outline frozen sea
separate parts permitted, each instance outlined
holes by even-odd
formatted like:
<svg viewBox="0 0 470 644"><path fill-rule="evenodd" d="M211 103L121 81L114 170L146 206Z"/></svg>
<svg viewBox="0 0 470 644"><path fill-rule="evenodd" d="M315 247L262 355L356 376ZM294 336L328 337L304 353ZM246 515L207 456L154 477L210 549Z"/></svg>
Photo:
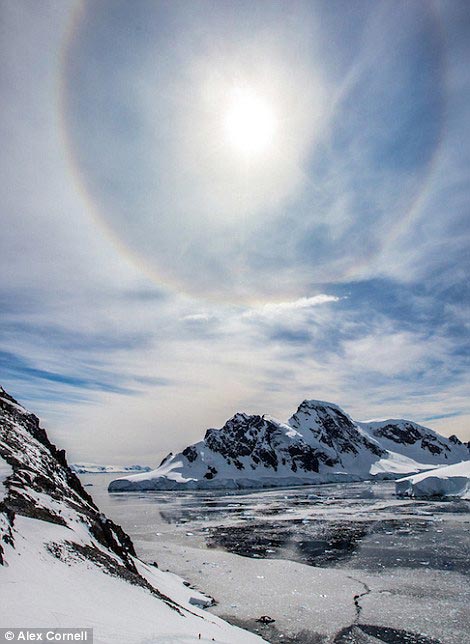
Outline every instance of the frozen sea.
<svg viewBox="0 0 470 644"><path fill-rule="evenodd" d="M192 585L213 597L216 603L209 610L232 622L259 633L269 642L313 643L466 644L470 644L470 502L396 499L393 482L353 483L245 492L157 492L107 493L107 486L116 474L79 475L100 508L130 534L140 557L182 576ZM257 621L264 615L275 621L267 625Z"/></svg>

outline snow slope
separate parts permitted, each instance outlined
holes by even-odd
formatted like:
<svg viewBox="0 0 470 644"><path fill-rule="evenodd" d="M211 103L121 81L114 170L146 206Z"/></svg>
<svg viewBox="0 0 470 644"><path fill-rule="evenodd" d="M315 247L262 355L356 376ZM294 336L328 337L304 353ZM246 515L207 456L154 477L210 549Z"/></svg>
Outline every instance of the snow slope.
<svg viewBox="0 0 470 644"><path fill-rule="evenodd" d="M0 387L0 458L12 468L6 480L7 495L0 503L0 620L3 627L93 627L96 644L127 644L211 642L248 644L262 641L259 637L234 627L200 609L209 602L203 595L186 587L181 579L138 560L131 541L124 531L101 513L67 464L64 452L50 443L37 418L22 408Z"/></svg>
<svg viewBox="0 0 470 644"><path fill-rule="evenodd" d="M259 416L239 413L229 419L221 429L208 429L203 440L187 447L181 453L168 455L155 471L122 477L111 482L109 488L111 492L139 490L238 488L259 488L369 479L374 476L390 478L432 468L439 464L459 461L470 456L467 446L443 437L428 429L407 421L386 421L382 423L356 423L336 404L315 400L302 401L294 415L285 423L267 415ZM400 424L395 433L390 423Z"/></svg>
<svg viewBox="0 0 470 644"><path fill-rule="evenodd" d="M146 472L151 471L151 468L147 466L135 465L130 465L126 466L122 465L105 465L90 463L78 463L69 465L74 472L81 474L88 473L86 474L101 473L115 473L138 472Z"/></svg>
<svg viewBox="0 0 470 644"><path fill-rule="evenodd" d="M463 462L444 467L434 469L430 472L425 472L397 480L396 483L396 493L401 496L420 497L459 497L465 499L470 500L470 461L463 461Z"/></svg>
<svg viewBox="0 0 470 644"><path fill-rule="evenodd" d="M389 419L378 421L358 422L358 424L371 438L377 440L386 451L397 453L417 461L435 465L450 464L470 459L470 451L467 445L461 442L456 436L446 437L440 435L433 430L408 420L400 419Z"/></svg>

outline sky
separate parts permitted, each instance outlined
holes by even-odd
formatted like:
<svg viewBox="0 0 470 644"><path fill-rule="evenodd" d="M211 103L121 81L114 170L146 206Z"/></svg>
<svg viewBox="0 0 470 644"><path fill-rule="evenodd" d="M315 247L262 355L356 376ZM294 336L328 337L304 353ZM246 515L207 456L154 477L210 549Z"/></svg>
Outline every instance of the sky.
<svg viewBox="0 0 470 644"><path fill-rule="evenodd" d="M357 420L404 417L470 441L468 292L470 175L470 4L465 1L334 0L327 2L287 0L225 2L205 0L64 1L0 0L1 101L0 380L4 387L38 416L72 461L157 465L163 455L199 440L207 427L219 427L236 412L267 413L286 421L305 397L336 402Z"/></svg>

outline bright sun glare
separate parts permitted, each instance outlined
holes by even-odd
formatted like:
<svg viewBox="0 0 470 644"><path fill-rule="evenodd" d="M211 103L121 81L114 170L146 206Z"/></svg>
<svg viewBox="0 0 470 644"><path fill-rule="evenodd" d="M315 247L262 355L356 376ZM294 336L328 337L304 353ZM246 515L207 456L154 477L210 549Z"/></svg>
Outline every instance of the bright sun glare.
<svg viewBox="0 0 470 644"><path fill-rule="evenodd" d="M275 114L268 102L250 90L244 89L237 89L232 92L225 117L224 123L226 136L230 144L244 154L251 155L260 153L266 149L272 141L277 127L277 122Z"/></svg>

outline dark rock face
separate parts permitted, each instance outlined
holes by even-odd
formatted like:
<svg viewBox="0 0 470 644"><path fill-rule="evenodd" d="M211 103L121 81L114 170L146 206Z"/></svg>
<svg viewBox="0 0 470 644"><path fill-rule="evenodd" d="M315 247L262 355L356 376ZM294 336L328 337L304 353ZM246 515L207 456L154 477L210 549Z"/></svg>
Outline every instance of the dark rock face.
<svg viewBox="0 0 470 644"><path fill-rule="evenodd" d="M171 451L169 454L164 457L160 463L159 467L160 467L165 464L168 460L172 458L173 454Z"/></svg>
<svg viewBox="0 0 470 644"><path fill-rule="evenodd" d="M237 414L219 430L215 429L208 429L205 436L205 443L213 452L221 454L226 459L228 464L233 464L239 470L243 470L244 466L239 459L245 456L250 456L256 464L262 463L266 468L277 470L278 464L278 457L274 446L275 438L279 431L277 425L261 416L251 416L244 414Z"/></svg>
<svg viewBox="0 0 470 644"><path fill-rule="evenodd" d="M315 404L314 409L311 403L304 401L290 421L291 426L298 429L305 425L305 417L311 416L315 413L315 427L312 431L313 436L320 443L320 447L313 447L300 437L286 446L284 435L277 424L265 416L237 414L220 429L208 429L204 440L206 447L224 457L229 465L234 465L238 470L245 469L239 458L247 456L253 461L252 469L261 464L266 468L277 472L280 464L289 466L293 472L319 473L320 462L331 468L340 462L340 456L345 453L358 454L360 449L367 448L373 455L381 456L385 453L375 443L359 432L355 424L340 409ZM182 453L190 460L188 454L190 450L195 450L193 445ZM326 450L321 448L321 444L325 445Z"/></svg>
<svg viewBox="0 0 470 644"><path fill-rule="evenodd" d="M187 458L189 462L193 462L197 459L198 453L197 455L197 451L193 446L189 446L183 450L182 454ZM164 462L168 459L166 459L162 462Z"/></svg>
<svg viewBox="0 0 470 644"><path fill-rule="evenodd" d="M386 452L375 443L359 432L355 423L340 409L335 406L315 401L302 401L296 412L289 421L290 425L298 430L308 427L317 440L340 454L348 453L357 455L360 449L364 448L378 457L384 456ZM339 462L338 458L333 464Z"/></svg>
<svg viewBox="0 0 470 644"><path fill-rule="evenodd" d="M259 416L251 416L244 414L237 414L231 419L220 429L208 429L205 436L206 445L212 450L221 454L226 457L231 458L253 454L259 440L261 432L269 441L269 433L273 431L273 427L271 427Z"/></svg>
<svg viewBox="0 0 470 644"><path fill-rule="evenodd" d="M289 451L292 461L292 469L295 473L299 467L308 472L319 472L319 457L318 452L306 445L289 445ZM327 458L326 457L327 464L334 465L334 462Z"/></svg>
<svg viewBox="0 0 470 644"><path fill-rule="evenodd" d="M413 425L408 423L403 426L392 424L388 424L383 427L378 429L374 432L376 436L383 437L398 443L411 445L417 442L421 438L421 434L417 428Z"/></svg>
<svg viewBox="0 0 470 644"><path fill-rule="evenodd" d="M212 466L211 465L208 469L208 471L204 474L204 478L208 479L206 480L210 480L212 479L216 476L217 472L216 468Z"/></svg>
<svg viewBox="0 0 470 644"><path fill-rule="evenodd" d="M433 454L441 454L446 451L450 451L447 445L431 439L428 437L424 437L421 441L421 448L427 450Z"/></svg>
<svg viewBox="0 0 470 644"><path fill-rule="evenodd" d="M134 574L138 574L131 558L135 553L131 539L120 527L100 513L89 494L85 491L76 475L68 466L64 451L58 449L50 442L44 429L40 427L38 418L22 409L13 398L0 387L0 456L11 466L13 473L6 481L8 493L0 504L0 512L5 514L10 525L14 525L15 515L21 515L62 525L67 525L61 513L66 507L74 511L87 527L96 540L119 557L126 568ZM53 502L43 503L37 501L37 494L40 494ZM3 536L3 542L9 538L6 532Z"/></svg>
<svg viewBox="0 0 470 644"><path fill-rule="evenodd" d="M407 445L414 445L419 442L422 449L427 451L434 455L445 454L450 451L449 447L435 435L427 432L426 429L408 421L397 423L390 422L385 425L374 430L374 435L380 438L385 438L398 444ZM462 443L455 435L449 439L454 445L459 445Z"/></svg>

